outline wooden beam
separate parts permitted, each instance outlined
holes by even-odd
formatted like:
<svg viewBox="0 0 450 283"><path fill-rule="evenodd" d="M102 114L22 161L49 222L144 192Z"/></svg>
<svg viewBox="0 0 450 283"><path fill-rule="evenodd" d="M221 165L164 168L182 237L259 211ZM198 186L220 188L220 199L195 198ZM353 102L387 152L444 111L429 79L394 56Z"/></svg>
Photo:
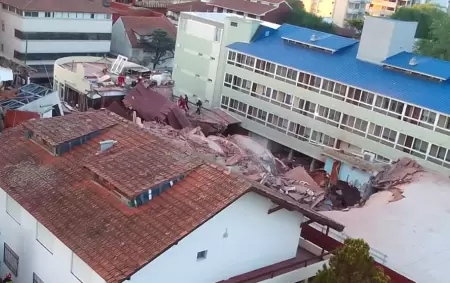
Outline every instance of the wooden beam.
<svg viewBox="0 0 450 283"><path fill-rule="evenodd" d="M268 210L268 214L271 214L282 209L283 209L283 207L279 205L276 205L278 206L272 208Z"/></svg>

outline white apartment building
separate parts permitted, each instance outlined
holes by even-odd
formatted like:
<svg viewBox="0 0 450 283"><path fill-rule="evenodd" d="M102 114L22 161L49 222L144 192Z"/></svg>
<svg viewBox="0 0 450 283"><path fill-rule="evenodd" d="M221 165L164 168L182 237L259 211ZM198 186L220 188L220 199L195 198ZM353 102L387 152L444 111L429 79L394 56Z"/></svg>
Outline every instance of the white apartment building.
<svg viewBox="0 0 450 283"><path fill-rule="evenodd" d="M348 27L347 20L364 19L365 13L365 8L366 4L365 0L334 0L334 7L332 15L332 23L342 28Z"/></svg>
<svg viewBox="0 0 450 283"><path fill-rule="evenodd" d="M164 143L136 125L110 112L101 110L92 112L80 112L54 118L27 121L20 126L6 130L0 137L0 277L12 273L14 283L120 283L165 283L180 282L189 283L234 282L233 277L272 266L281 262L289 263L288 268L278 276L272 278L265 273L253 275L259 282L274 283L307 282L327 261L328 256L318 247L300 237L302 226L315 222L341 232L344 227L275 190L253 183Z"/></svg>
<svg viewBox="0 0 450 283"><path fill-rule="evenodd" d="M0 51L8 58L13 58L32 67L39 72L34 77L52 77L53 64L56 59L69 56L103 56L109 53L110 48L112 25L112 11L103 5L103 1L97 0L89 0L73 1L69 0L59 1L47 1L39 0L29 1L1 0L0 18L1 22L0 41Z"/></svg>
<svg viewBox="0 0 450 283"><path fill-rule="evenodd" d="M211 101L211 107L219 106L243 117L242 127L265 138L269 145L274 142L324 162L324 148L337 150L374 162L390 162L404 156L413 158L426 167L447 174L450 167L450 108L449 94L450 62L411 54L417 23L396 21L390 19L367 17L365 23L361 41L288 25L269 27L264 22L228 16L217 28L222 28L222 36L217 43L212 36L209 40L189 32L190 21L194 21L192 14L181 15L186 19L180 21L175 59L176 69L173 76L177 95L187 94ZM213 50L220 55L213 56L219 61L205 59ZM207 24L204 17L199 13L197 23ZM212 64L217 64L216 71L210 72ZM211 48L220 44L220 50ZM208 90L214 88L213 94Z"/></svg>
<svg viewBox="0 0 450 283"><path fill-rule="evenodd" d="M305 11L316 15L322 17L325 21L330 22L342 28L348 27L345 21L355 19L363 19L365 12L365 0L304 0L302 2L304 6Z"/></svg>

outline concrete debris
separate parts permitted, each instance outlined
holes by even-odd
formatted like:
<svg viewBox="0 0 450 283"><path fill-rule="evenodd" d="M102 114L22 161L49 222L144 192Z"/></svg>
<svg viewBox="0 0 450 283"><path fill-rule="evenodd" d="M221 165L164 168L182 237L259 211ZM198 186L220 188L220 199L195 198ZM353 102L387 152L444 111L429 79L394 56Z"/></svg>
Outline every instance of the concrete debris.
<svg viewBox="0 0 450 283"><path fill-rule="evenodd" d="M423 172L423 167L415 161L406 157L403 157L391 165L385 168L376 175L371 182L372 186L379 190L388 190L393 188L399 185L412 182L417 173Z"/></svg>
<svg viewBox="0 0 450 283"><path fill-rule="evenodd" d="M249 137L241 135L232 135L227 137L211 135L206 138L199 126L193 129L184 128L186 129L177 130L168 125L154 121L148 122L143 122L143 128L179 149L192 154L198 153L202 155L212 162L220 165L226 167L227 172L237 172L246 176L249 180L257 182L280 191L298 201L306 204L315 205L323 199L324 191L308 174L306 170L302 167L285 172L287 168L280 160L275 158L270 151L254 141Z"/></svg>

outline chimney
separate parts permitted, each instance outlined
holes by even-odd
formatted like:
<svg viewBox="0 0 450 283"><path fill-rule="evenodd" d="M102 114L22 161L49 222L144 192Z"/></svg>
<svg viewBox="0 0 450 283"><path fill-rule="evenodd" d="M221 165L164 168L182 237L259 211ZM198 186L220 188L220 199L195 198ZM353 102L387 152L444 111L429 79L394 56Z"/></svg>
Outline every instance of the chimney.
<svg viewBox="0 0 450 283"><path fill-rule="evenodd" d="M100 146L100 152L104 152L110 148L116 143L118 142L114 140L106 140L104 141L99 142Z"/></svg>
<svg viewBox="0 0 450 283"><path fill-rule="evenodd" d="M366 16L357 55L357 59L372 63L379 64L387 58L404 51L408 52L412 52L414 48L415 38L414 39L417 27L417 22L408 22L379 17L372 17Z"/></svg>

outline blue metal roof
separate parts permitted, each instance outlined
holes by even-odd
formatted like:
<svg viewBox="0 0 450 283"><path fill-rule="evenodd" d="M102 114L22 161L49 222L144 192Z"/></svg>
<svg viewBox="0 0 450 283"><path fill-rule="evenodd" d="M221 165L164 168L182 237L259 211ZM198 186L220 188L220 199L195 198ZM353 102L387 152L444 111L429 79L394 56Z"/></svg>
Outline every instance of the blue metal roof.
<svg viewBox="0 0 450 283"><path fill-rule="evenodd" d="M278 29L284 39L300 42L300 43L321 48L334 52L338 51L343 48L350 46L358 42L357 40L330 34L309 29L291 25L285 24ZM316 40L311 40L313 36Z"/></svg>
<svg viewBox="0 0 450 283"><path fill-rule="evenodd" d="M32 83L21 87L18 89L18 93L16 97L11 98L0 101L0 106L9 109L17 109L22 107L52 92L52 90L42 86Z"/></svg>
<svg viewBox="0 0 450 283"><path fill-rule="evenodd" d="M294 44L287 43L282 39L292 28L286 28L284 24L278 31L270 36L262 38L251 43L237 42L227 46L231 49L270 61L294 68L333 80L414 104L440 112L450 114L450 81L439 82L387 69L381 66L362 61L356 59L359 44L354 44L333 54L299 46Z"/></svg>
<svg viewBox="0 0 450 283"><path fill-rule="evenodd" d="M402 52L388 58L381 63L403 69L408 70L441 79L446 80L450 78L450 62L428 57L418 55L413 53L407 52ZM409 65L410 61L414 57L416 65Z"/></svg>

